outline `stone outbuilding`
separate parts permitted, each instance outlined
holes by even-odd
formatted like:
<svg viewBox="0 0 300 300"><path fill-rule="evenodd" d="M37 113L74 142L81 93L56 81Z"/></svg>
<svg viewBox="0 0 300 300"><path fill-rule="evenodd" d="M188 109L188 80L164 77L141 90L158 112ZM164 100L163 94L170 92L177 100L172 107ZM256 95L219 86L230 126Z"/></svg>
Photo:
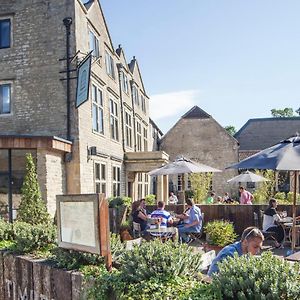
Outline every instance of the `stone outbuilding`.
<svg viewBox="0 0 300 300"><path fill-rule="evenodd" d="M213 174L212 185L212 189L219 195L223 195L224 192L231 192L231 186L227 184L227 180L238 174L236 170L224 170L229 165L238 161L238 141L233 137L210 115L197 106L195 106L181 117L178 121L163 137L160 144L160 149L168 153L170 157L170 162L178 156L182 155L197 162L205 164L223 171L222 173L217 173ZM181 188L181 181L180 176L170 176L170 189L180 192ZM186 189L189 189L189 182L186 177Z"/></svg>

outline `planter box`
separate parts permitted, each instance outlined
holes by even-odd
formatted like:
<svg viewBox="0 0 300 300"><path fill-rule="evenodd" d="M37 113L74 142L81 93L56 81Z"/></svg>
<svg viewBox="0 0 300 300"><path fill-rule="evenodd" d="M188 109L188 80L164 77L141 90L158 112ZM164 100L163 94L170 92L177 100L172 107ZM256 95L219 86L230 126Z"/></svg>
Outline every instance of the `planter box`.
<svg viewBox="0 0 300 300"><path fill-rule="evenodd" d="M17 300L21 299L32 300L77 300L84 299L83 277L81 273L54 268L45 260L35 260L28 257L12 255L4 251L0 251L0 300Z"/></svg>

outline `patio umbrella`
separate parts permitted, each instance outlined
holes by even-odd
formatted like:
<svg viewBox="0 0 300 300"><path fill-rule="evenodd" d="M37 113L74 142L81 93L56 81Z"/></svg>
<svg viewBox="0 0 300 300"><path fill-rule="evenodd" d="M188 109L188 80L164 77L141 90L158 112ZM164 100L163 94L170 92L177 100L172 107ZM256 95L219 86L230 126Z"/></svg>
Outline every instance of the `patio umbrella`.
<svg viewBox="0 0 300 300"><path fill-rule="evenodd" d="M300 136L297 135L290 138L284 140L273 146L259 152L239 162L226 168L245 169L267 169L287 171L294 171L294 187L293 210L293 217L292 240L292 251L295 247L295 243L296 205L297 179L300 168Z"/></svg>
<svg viewBox="0 0 300 300"><path fill-rule="evenodd" d="M267 181L269 180L263 177L258 175L257 175L249 171L245 171L247 172L238 175L228 180L227 183L232 183L249 182L260 182Z"/></svg>
<svg viewBox="0 0 300 300"><path fill-rule="evenodd" d="M202 164L194 162L191 160L184 157L179 157L173 162L169 163L164 166L161 167L153 170L148 173L150 176L167 175L185 174L194 173L215 172L221 172L221 170ZM182 181L184 199L185 201L184 177L183 175L183 183Z"/></svg>

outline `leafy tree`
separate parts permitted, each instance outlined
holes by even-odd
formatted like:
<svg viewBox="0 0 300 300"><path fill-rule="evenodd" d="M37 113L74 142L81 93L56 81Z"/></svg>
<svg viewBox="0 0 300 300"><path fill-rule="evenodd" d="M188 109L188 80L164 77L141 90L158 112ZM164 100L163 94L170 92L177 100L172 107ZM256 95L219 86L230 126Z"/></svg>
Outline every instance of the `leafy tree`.
<svg viewBox="0 0 300 300"><path fill-rule="evenodd" d="M204 201L211 187L212 173L191 173L190 176L191 188L194 192L194 199L196 203L199 203Z"/></svg>
<svg viewBox="0 0 300 300"><path fill-rule="evenodd" d="M18 212L18 217L16 218L20 221L32 224L32 225L36 224L49 223L50 221L50 216L47 211L46 206L42 198L39 185L38 183L36 170L34 162L31 154L27 152L26 157L26 174L21 191L22 197L21 195L21 200Z"/></svg>
<svg viewBox="0 0 300 300"><path fill-rule="evenodd" d="M264 170L262 171L256 170L256 174L263 177L267 179L269 181L266 181L258 183L258 187L253 194L255 203L268 203L268 200L274 196L275 192L275 187L276 183L275 178L275 172L272 170Z"/></svg>
<svg viewBox="0 0 300 300"><path fill-rule="evenodd" d="M227 125L229 126L225 126L224 128L230 135L234 136L234 135L236 132L236 128L232 125Z"/></svg>
<svg viewBox="0 0 300 300"><path fill-rule="evenodd" d="M293 108L287 108L287 107L283 109L271 109L271 113L273 117L293 117L294 115Z"/></svg>

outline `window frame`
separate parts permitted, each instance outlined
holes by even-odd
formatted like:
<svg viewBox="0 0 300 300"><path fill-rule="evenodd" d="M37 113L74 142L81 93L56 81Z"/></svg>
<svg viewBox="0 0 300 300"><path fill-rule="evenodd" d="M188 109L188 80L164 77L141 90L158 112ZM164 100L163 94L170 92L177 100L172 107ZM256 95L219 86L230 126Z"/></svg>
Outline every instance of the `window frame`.
<svg viewBox="0 0 300 300"><path fill-rule="evenodd" d="M108 50L105 50L105 58L106 72L109 76L115 80L116 76L115 78L115 68L114 61L112 56Z"/></svg>
<svg viewBox="0 0 300 300"><path fill-rule="evenodd" d="M116 140L114 141L119 141L119 113L118 104L114 98L110 97L109 100L110 119L110 133L111 139Z"/></svg>
<svg viewBox="0 0 300 300"><path fill-rule="evenodd" d="M132 137L133 135L133 129L132 125L133 123L133 119L131 113L125 110L125 140L126 146L132 148L133 141Z"/></svg>
<svg viewBox="0 0 300 300"><path fill-rule="evenodd" d="M143 128L143 137L144 151L148 151L148 128L144 127Z"/></svg>
<svg viewBox="0 0 300 300"><path fill-rule="evenodd" d="M91 93L92 105L92 131L95 133L104 135L105 130L104 129L104 94L102 89L94 83L92 83ZM96 108L97 120L97 126L99 129L100 130L95 129L94 126L94 107ZM94 98L94 87L96 90L95 94L96 96L95 100ZM98 100L98 94L100 97L100 103ZM101 126L99 125L102 125L102 131L100 131ZM102 120L100 117L102 112Z"/></svg>
<svg viewBox="0 0 300 300"><path fill-rule="evenodd" d="M1 46L2 37L1 28L1 24L0 27L0 49L7 49L12 48L12 18L10 17L0 17L0 23L7 21L9 21L9 45L7 46Z"/></svg>
<svg viewBox="0 0 300 300"><path fill-rule="evenodd" d="M0 81L0 112L0 116L7 116L12 114L12 92L13 88L12 87L12 83L10 82ZM2 90L4 86L8 86L9 88L9 112L4 112L3 114L3 107L4 107L3 103L4 103L3 99Z"/></svg>
<svg viewBox="0 0 300 300"><path fill-rule="evenodd" d="M113 197L117 197L121 195L121 167L119 166L113 165L112 168L112 195Z"/></svg>
<svg viewBox="0 0 300 300"><path fill-rule="evenodd" d="M121 74L121 83L122 91L128 95L129 93L129 83L127 74L125 74L125 73L122 69Z"/></svg>
<svg viewBox="0 0 300 300"><path fill-rule="evenodd" d="M136 147L136 151L142 151L142 126L140 121L136 121L136 132L137 140L136 138L137 143Z"/></svg>
<svg viewBox="0 0 300 300"><path fill-rule="evenodd" d="M99 59L101 57L100 50L100 38L98 34L94 34L96 33L89 27L89 50L92 51L92 56L97 59ZM93 49L91 46L91 34L93 37Z"/></svg>
<svg viewBox="0 0 300 300"><path fill-rule="evenodd" d="M103 162L95 161L94 164L94 182L95 192L98 193L102 193L106 195L107 195L107 179L106 181L107 175L107 164ZM99 178L97 178L97 169L99 166ZM97 185L99 185L99 190L98 192ZM103 166L104 168L104 173L103 170ZM103 189L103 185L104 187L104 192Z"/></svg>

